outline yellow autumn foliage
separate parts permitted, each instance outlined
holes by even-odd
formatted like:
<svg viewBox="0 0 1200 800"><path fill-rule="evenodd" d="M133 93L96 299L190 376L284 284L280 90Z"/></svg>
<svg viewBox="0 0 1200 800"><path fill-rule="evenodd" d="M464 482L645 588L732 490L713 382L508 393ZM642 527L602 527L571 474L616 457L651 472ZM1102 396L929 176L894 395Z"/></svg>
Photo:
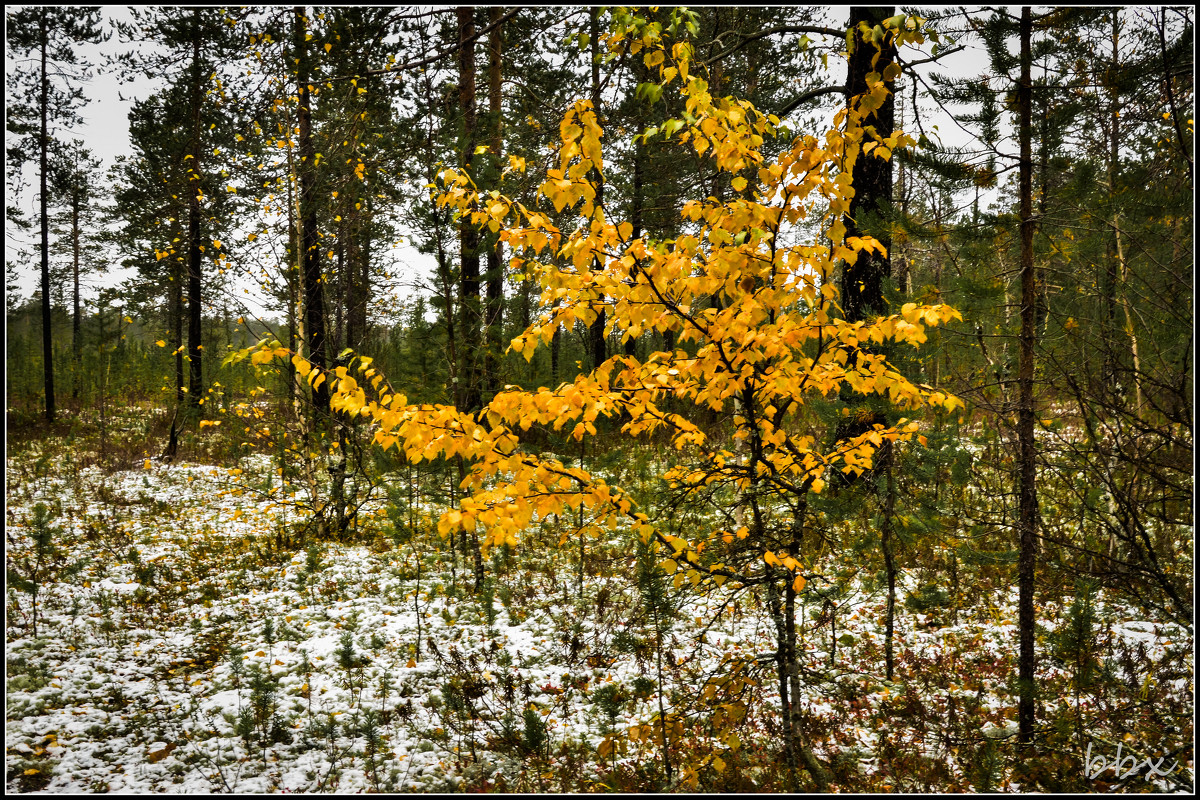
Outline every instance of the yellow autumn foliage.
<svg viewBox="0 0 1200 800"><path fill-rule="evenodd" d="M401 450L409 461L461 457L469 466L463 485L467 498L440 518L439 531L477 530L484 548L519 542L521 531L538 519L585 507L597 526L629 526L672 547L676 569L693 562L698 538L722 539L722 530L699 532L693 541L652 528L625 492L587 471L521 448L521 434L536 425L567 432L577 440L596 434L599 419L620 420L620 432L630 437L665 431L687 458L662 477L668 484L686 489L722 483L742 491L761 484L793 497L822 491L831 470L853 473L868 469L883 443L912 439L919 426L905 418L822 449L804 412L810 397L834 397L847 388L863 396L880 395L901 409L963 406L959 398L912 383L878 352L882 343L922 345L928 327L962 317L950 306L904 303L899 313L850 323L840 313L835 275L841 261L884 248L874 238L845 235L853 165L861 157L885 157L912 141L900 131L884 139L861 129L861 117L882 102L887 88L879 75L855 108L838 112L834 128L823 135L797 134L775 160L765 158L763 141L782 134L777 121L740 99L712 97L707 83L691 70L691 45L641 41L667 87L676 86L687 112L663 127L657 135L702 154L714 169L730 175L736 196L692 198L683 205L681 232L674 240L634 239L630 222L610 219L595 201L606 133L589 101L578 100L562 119L557 164L546 171L533 208L495 191L479 192L464 170L444 171L436 203L499 235L513 256L509 268L538 282L544 312L510 345L528 360L560 327L592 322L603 307L608 332L627 338L649 332L673 335L677 348L637 358L620 353L569 383L529 391L507 386L476 416L442 404L409 405L362 357L357 368L372 385L370 395L343 366L330 374L333 409L373 420L375 444ZM733 439L748 444L749 458L724 448L688 417L690 412L733 412ZM763 549L758 569L777 564L797 576L797 590L804 585L797 559ZM722 581L747 577L718 564L701 570ZM255 363L291 354L265 344L251 359ZM557 227L550 209L579 218L570 231ZM312 382L307 363L297 355L292 362ZM510 169L524 169L525 161L510 157Z"/></svg>

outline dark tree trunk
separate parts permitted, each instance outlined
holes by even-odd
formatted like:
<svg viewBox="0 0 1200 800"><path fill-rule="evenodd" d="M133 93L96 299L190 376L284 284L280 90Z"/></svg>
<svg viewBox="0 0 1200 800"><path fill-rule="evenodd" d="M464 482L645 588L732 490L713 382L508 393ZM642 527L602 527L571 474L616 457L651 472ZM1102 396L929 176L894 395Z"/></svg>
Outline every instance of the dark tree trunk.
<svg viewBox="0 0 1200 800"><path fill-rule="evenodd" d="M72 400L77 401L79 397L79 390L82 377L81 372L81 354L82 340L81 336L80 291L80 240L81 236L80 223L81 205L83 201L81 187L76 183L72 190L71 224L72 228L72 273L73 281L72 304L72 361L73 367ZM78 182L82 179L77 170L74 180Z"/></svg>
<svg viewBox="0 0 1200 800"><path fill-rule="evenodd" d="M886 678L890 681L894 679L894 628L896 593L896 581L897 573L893 551L895 487L892 458L893 452L890 447L891 442L885 442L888 452L879 460L887 462L882 465L886 474L886 494L884 500L884 510L881 528L881 542L884 558L888 593L887 598L885 628L885 656Z"/></svg>
<svg viewBox="0 0 1200 800"><path fill-rule="evenodd" d="M645 131L645 120L643 109L639 108L637 127L637 135L634 141L634 156L631 207L631 223L632 229L629 241L635 241L643 236L642 223L644 200L644 179L645 147L641 139ZM631 336L625 341L624 350L626 356L636 356L637 348L637 337Z"/></svg>
<svg viewBox="0 0 1200 800"><path fill-rule="evenodd" d="M1020 156L1019 181L1021 308L1021 325L1018 382L1018 412L1017 435L1019 446L1019 510L1018 529L1020 539L1018 573L1019 595L1019 676L1018 736L1021 743L1028 744L1032 740L1035 721L1035 687L1034 589L1038 504L1036 490L1036 465L1033 388L1036 335L1036 281L1033 252L1034 221L1032 212L1031 99L1031 51L1032 23L1030 7L1023 7L1020 25L1020 58L1021 74L1017 97Z"/></svg>
<svg viewBox="0 0 1200 800"><path fill-rule="evenodd" d="M560 381L560 370L559 366L561 346L561 328L557 324L551 340L551 388L556 388Z"/></svg>
<svg viewBox="0 0 1200 800"><path fill-rule="evenodd" d="M481 311L480 306L480 277L479 232L465 216L459 227L460 241L460 303L462 344L461 357L463 368L460 373L462 388L462 404L459 410L471 412L479 410L481 403L479 356ZM466 172L474 177L473 160L476 143L476 90L474 32L474 7L457 7L459 46L459 100L463 121L461 148L462 163Z"/></svg>
<svg viewBox="0 0 1200 800"><path fill-rule="evenodd" d="M200 60L200 8L193 8L193 23L191 103L192 131L188 172L190 178L188 220L189 234L188 275L188 323L189 393L191 407L199 409L202 398L202 372L201 323L202 311L201 248L200 168L200 127L202 94Z"/></svg>
<svg viewBox="0 0 1200 800"><path fill-rule="evenodd" d="M599 124L601 111L600 62L600 35L599 22L600 8L594 7L590 10L591 78L591 96L592 108ZM596 317L590 327L590 347L593 369L599 367L607 358L605 334L606 312L602 303L598 302L596 306ZM593 170L590 177L596 191L594 203L599 208L603 208L604 196L604 180L598 168ZM593 269L599 272L602 268L601 262L597 259L593 262Z"/></svg>
<svg viewBox="0 0 1200 800"><path fill-rule="evenodd" d="M334 297L330 300L333 307L333 329L331 339L331 351L335 353L334 362L338 364L343 362L341 354L347 346L346 331L346 315L345 311L349 298L347 268L347 248L346 238L349 212L343 209L342 220L338 225L335 237L335 266L336 282L334 286Z"/></svg>
<svg viewBox="0 0 1200 800"><path fill-rule="evenodd" d="M871 235L889 249L891 244L886 225L879 224L879 216L892 196L893 182L892 161L866 154L856 160L852 174L852 181L855 191L846 221L847 236ZM884 307L882 291L883 280L890 276L890 262L887 256L874 251L861 251L854 264L842 263L842 305L847 321L865 320L870 313L882 313ZM895 61L896 53L894 42L890 36L881 49L863 39L861 33L854 34L854 47L849 62L847 85L847 100L867 91L866 76L872 72L883 73L884 69ZM862 121L863 126L873 126L880 137L888 137L894 132L894 96L890 93L881 107ZM873 27L893 14L893 7L852 7L849 24L854 30L861 21Z"/></svg>
<svg viewBox="0 0 1200 800"><path fill-rule="evenodd" d="M298 180L300 187L300 254L305 312L305 325L309 346L307 360L315 367L323 371L327 366L326 354L324 292L319 250L315 188L315 150L312 137L310 80L311 72L306 41L307 26L303 7L296 7L293 31L298 73L297 79L299 146ZM327 381L323 381L313 388L313 402L316 415L328 412L330 395Z"/></svg>
<svg viewBox="0 0 1200 800"><path fill-rule="evenodd" d="M465 216L460 225L460 300L462 342L461 361L463 365L459 411L478 412L482 408L481 371L484 360L481 356L480 259L480 234ZM458 7L456 11L459 36L459 97L463 118L462 150L464 169L474 177L473 158L477 135L474 7ZM476 592L482 588L482 559L478 534L473 530L470 548L473 554ZM465 476L465 467L460 457L458 464L460 478ZM463 530L464 554L467 550L465 530Z"/></svg>
<svg viewBox="0 0 1200 800"><path fill-rule="evenodd" d="M41 54L40 141L40 196L39 201L41 252L41 311L44 377L45 415L48 423L53 424L56 416L53 366L51 295L49 267L48 180L48 151L49 145L48 120L49 87L48 64L48 45L49 33L46 13L43 9L39 22Z"/></svg>
<svg viewBox="0 0 1200 800"><path fill-rule="evenodd" d="M183 300L183 272L181 262L175 258L172 265L171 308L171 317L173 328L173 344L175 361L176 397L177 406L184 404L186 399L183 349L184 345L183 326L184 311Z"/></svg>
<svg viewBox="0 0 1200 800"><path fill-rule="evenodd" d="M486 336L484 389L493 394L501 388L499 361L503 349L502 332L504 270L503 263L502 244L497 237L487 252L486 297ZM489 35L489 57L488 92L491 133L491 161L494 166L492 172L498 185L503 142L502 119L502 26L495 24L501 19L502 9L498 7L489 7L489 24L496 25Z"/></svg>
<svg viewBox="0 0 1200 800"><path fill-rule="evenodd" d="M288 197L288 252L287 275L288 308L287 319L289 340L288 345L289 350L298 354L302 339L297 311L299 301L298 280L300 259L299 254L299 238L297 226L296 199L291 180L287 185ZM289 359L287 367L288 372L289 394L294 408L298 408L301 398L297 372L294 363ZM289 168L294 169L294 164L289 163Z"/></svg>
<svg viewBox="0 0 1200 800"><path fill-rule="evenodd" d="M363 210L353 209L350 213L352 223L346 243L348 268L346 310L346 347L360 350L366 338L367 325L366 314L370 291L369 276L371 205L368 199L363 202Z"/></svg>

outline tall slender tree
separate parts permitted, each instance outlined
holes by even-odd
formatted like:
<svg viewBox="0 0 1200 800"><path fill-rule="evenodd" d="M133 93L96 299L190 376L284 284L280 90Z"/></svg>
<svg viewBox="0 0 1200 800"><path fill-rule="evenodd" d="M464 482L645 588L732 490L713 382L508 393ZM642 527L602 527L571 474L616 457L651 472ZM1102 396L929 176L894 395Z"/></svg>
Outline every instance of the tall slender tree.
<svg viewBox="0 0 1200 800"><path fill-rule="evenodd" d="M460 317L461 347L459 355L464 367L457 386L458 407L465 410L477 410L481 403L479 358L481 309L480 304L480 237L478 231L465 216L459 226L460 260L459 280L460 290ZM458 36L458 101L461 118L461 134L459 142L460 162L472 177L477 173L475 152L478 136L474 7L457 7L456 12Z"/></svg>
<svg viewBox="0 0 1200 800"><path fill-rule="evenodd" d="M99 210L97 206L101 163L79 140L74 140L59 154L63 166L55 172L54 191L59 209L54 220L58 239L50 248L63 264L63 279L71 285L71 302L72 400L78 400L82 373L82 281L88 273L102 267L98 257L102 235Z"/></svg>
<svg viewBox="0 0 1200 800"><path fill-rule="evenodd" d="M503 386L500 377L500 356L503 351L502 330L505 301L503 246L498 236L492 236L486 254L485 358L483 388L491 396ZM498 180L503 147L504 125L502 87L502 76L504 64L504 29L501 19L502 11L501 7L489 7L489 25L493 27L488 36L488 83L489 177L494 181Z"/></svg>
<svg viewBox="0 0 1200 800"><path fill-rule="evenodd" d="M56 416L54 379L49 256L50 152L55 128L81 123L78 110L84 102L82 90L78 84L87 78L90 66L78 57L75 46L87 42L99 42L104 36L99 26L99 7L42 6L14 10L6 14L7 45L12 53L34 63L33 69L18 69L8 75L8 96L17 100L8 106L7 131L17 135L19 144L7 148L11 165L23 163L37 153L39 179L39 206L44 407L47 422L53 423Z"/></svg>
<svg viewBox="0 0 1200 800"><path fill-rule="evenodd" d="M121 40L136 47L116 57L124 81L147 75L168 81L182 117L171 134L182 145L181 166L186 224L186 245L181 254L186 287L187 319L187 404L193 412L199 411L204 401L203 382L203 358L204 261L207 253L218 257L221 223L212 212L214 197L225 193L213 185L219 166L213 163L214 139L229 135L232 121L231 108L219 112L213 107L226 96L213 82L225 62L238 53L240 43L235 40L225 10L195 7L187 9L132 9L130 20L116 24Z"/></svg>
<svg viewBox="0 0 1200 800"><path fill-rule="evenodd" d="M312 59L308 46L309 22L306 7L295 7L293 11L292 44L296 70L295 82L298 107L298 133L299 237L300 261L305 313L304 318L308 345L307 358L317 368L324 369L327 365L325 299L325 285L319 249L318 214L316 193L316 151L314 145L312 123L312 97L314 74ZM326 414L329 409L329 389L323 381L315 381L313 388L313 403L316 414Z"/></svg>
<svg viewBox="0 0 1200 800"><path fill-rule="evenodd" d="M1035 271L1033 241L1035 225L1032 201L1033 160L1032 155L1032 17L1030 7L1022 7L1019 27L1020 43L1020 80L1017 90L1018 133L1020 153L1019 185L1021 319L1018 377L1018 420L1017 424L1019 476L1018 480L1019 508L1018 625L1020 630L1018 733L1020 742L1027 744L1032 741L1035 718L1035 670L1036 662L1034 632L1035 619L1034 592L1038 511L1036 480L1036 445L1034 427L1034 365L1036 341L1037 279Z"/></svg>

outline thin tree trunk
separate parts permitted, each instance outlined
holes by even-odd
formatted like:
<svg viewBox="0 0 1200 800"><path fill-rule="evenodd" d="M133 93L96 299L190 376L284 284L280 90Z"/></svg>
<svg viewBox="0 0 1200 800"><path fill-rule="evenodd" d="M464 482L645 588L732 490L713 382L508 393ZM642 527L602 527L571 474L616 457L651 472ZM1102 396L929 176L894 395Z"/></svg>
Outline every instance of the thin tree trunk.
<svg viewBox="0 0 1200 800"><path fill-rule="evenodd" d="M47 423L53 424L56 416L54 384L51 299L49 264L48 181L48 150L49 146L48 125L49 82L48 69L48 22L44 8L40 16L39 25L41 52L40 143L40 196L39 201L41 252L41 303L45 412Z"/></svg>
<svg viewBox="0 0 1200 800"><path fill-rule="evenodd" d="M590 11L591 79L591 104L599 125L601 109L600 63L600 34L599 23L600 7L592 7ZM606 313L603 304L598 302L596 306L596 317L590 327L590 347L593 369L598 367L607 359L605 335ZM593 168L590 178L595 188L595 207L603 208L604 180L599 168ZM598 272L602 270L602 264L598 258L593 261L593 270Z"/></svg>
<svg viewBox="0 0 1200 800"><path fill-rule="evenodd" d="M480 287L479 232L465 215L459 227L460 243L460 302L463 368L460 374L462 394L459 410L474 412L481 406L480 377L477 361L479 357ZM465 171L474 177L473 160L476 141L476 90L474 33L474 7L458 7L456 11L459 37L459 103L463 118L461 157Z"/></svg>
<svg viewBox="0 0 1200 800"><path fill-rule="evenodd" d="M559 366L561 346L561 327L556 325L551 341L551 387L556 389L559 384L560 380L560 370Z"/></svg>
<svg viewBox="0 0 1200 800"><path fill-rule="evenodd" d="M82 348L80 301L80 239L81 235L80 222L81 190L77 184L73 187L71 220L72 228L72 273L73 281L72 304L72 356L73 366L72 401L78 401L81 378L81 346ZM74 181L83 180L77 169Z"/></svg>
<svg viewBox="0 0 1200 800"><path fill-rule="evenodd" d="M300 241L299 237L297 199L293 180L288 180L288 253L287 276L288 307L287 318L289 340L288 344L289 350L303 358L302 348L303 336L298 315L299 298L298 281L300 258L299 253ZM293 362L289 359L287 366L289 389L294 412L299 419L302 392L298 373ZM288 150L289 178L295 176L295 165L290 146Z"/></svg>
<svg viewBox="0 0 1200 800"><path fill-rule="evenodd" d="M335 267L336 279L334 295L330 303L333 307L333 328L331 340L331 351L336 354L333 363L342 364L343 360L341 354L347 346L345 309L349 301L349 293L347 285L347 249L346 240L348 211L345 211L338 225L335 237Z"/></svg>
<svg viewBox="0 0 1200 800"><path fill-rule="evenodd" d="M1120 285L1120 299L1125 321L1125 331L1129 338L1133 373L1132 377L1135 393L1135 412L1140 416L1144 406L1140 357L1138 341L1127 291L1129 271L1123 248L1119 226L1120 222L1119 216L1115 216L1113 224L1115 236L1116 253L1119 267Z"/></svg>
<svg viewBox="0 0 1200 800"><path fill-rule="evenodd" d="M1106 345L1113 367L1110 380L1115 379L1116 349L1115 307L1120 304L1124 317L1124 331L1130 341L1129 345L1133 364L1133 379L1137 414L1141 413L1143 402L1138 343L1126 290L1128 275L1128 268L1121 239L1120 222L1120 213L1118 205L1120 105L1119 100L1119 89L1114 79L1110 86L1110 112L1111 138L1109 143L1108 166L1109 196L1112 207L1112 230L1108 248L1108 285L1105 297L1106 318L1112 338ZM1109 70L1114 75L1119 71L1119 17L1117 8L1111 11L1112 24L1111 37L1112 57ZM1169 89L1170 78L1169 73L1167 78Z"/></svg>
<svg viewBox="0 0 1200 800"><path fill-rule="evenodd" d="M785 664L790 691L790 701L789 708L790 722L789 727L796 756L808 771L819 792L828 791L829 776L823 765L819 762L805 741L803 730L799 700L801 693L801 689L795 618L795 592L792 579L785 572L784 601L785 627L786 638L785 647Z"/></svg>
<svg viewBox="0 0 1200 800"><path fill-rule="evenodd" d="M339 225L336 241L337 275L337 293L333 302L335 314L332 351L337 354L333 360L335 364L344 366L347 362L341 355L348 345L348 316L346 312L353 290L347 285L353 281L348 274L352 257L347 239L347 229L354 226L347 219L351 213L348 208ZM337 452L333 462L328 464L327 470L330 480L330 504L336 533L339 537L345 534L347 527L345 483L347 474L346 427L348 421L343 414L331 411L330 423L337 428L336 434Z"/></svg>
<svg viewBox="0 0 1200 800"><path fill-rule="evenodd" d="M200 20L201 8L193 8L191 111L192 131L188 164L189 185L188 200L189 251L188 264L188 315L189 403L194 408L199 409L202 399L202 349L201 334L202 301L201 256L200 161L201 78L200 59Z"/></svg>
<svg viewBox="0 0 1200 800"><path fill-rule="evenodd" d="M1116 319L1118 272L1118 260L1116 250L1116 202L1119 165L1119 137L1120 133L1119 94L1114 78L1109 88L1110 96L1106 111L1107 123L1100 128L1109 134L1107 171L1109 200L1113 208L1114 228L1108 241L1102 285L1104 357L1102 387L1111 388L1117 379L1119 357L1117 343L1118 339ZM1119 18L1117 9L1111 9L1112 24L1111 35L1112 58L1108 71L1115 73L1118 62L1119 46Z"/></svg>
<svg viewBox="0 0 1200 800"><path fill-rule="evenodd" d="M777 582L773 575L767 574L767 600L768 610L776 627L776 661L779 693L780 697L780 715L784 742L785 764L787 768L788 780L787 791L794 792L798 791L798 765L796 757L795 737L792 730L793 720L789 695L789 668L786 645L787 639L787 628Z"/></svg>
<svg viewBox="0 0 1200 800"><path fill-rule="evenodd" d="M504 276L502 244L497 236L491 247L487 249L486 298L485 321L486 335L484 388L490 393L494 393L501 388L499 361L503 348L501 328L504 302ZM489 7L489 24L496 25L489 35L488 48L489 54L488 93L491 134L490 160L493 166L492 173L498 184L503 143L502 118L502 26L495 24L501 19L502 11L501 7Z"/></svg>
<svg viewBox="0 0 1200 800"><path fill-rule="evenodd" d="M366 338L366 310L368 302L369 284L370 200L364 202L362 210L355 208L347 209L347 215L351 222L346 243L347 276L346 299L346 330L344 346L360 351Z"/></svg>
<svg viewBox="0 0 1200 800"><path fill-rule="evenodd" d="M895 487L891 448L889 446L884 468L886 472L886 493L883 520L881 528L881 540L888 588L885 631L885 653L886 679L891 682L894 678L894 628L896 593L896 579L897 575L892 548L892 540L894 520Z"/></svg>
<svg viewBox="0 0 1200 800"><path fill-rule="evenodd" d="M636 241L643 236L642 223L644 200L644 180L645 146L641 139L645 131L645 115L644 106L638 106L637 135L634 139L634 156L631 207L631 220L632 229L629 241ZM625 341L624 350L626 356L636 357L637 349L637 337L631 336Z"/></svg>
<svg viewBox="0 0 1200 800"><path fill-rule="evenodd" d="M308 362L323 372L327 366L326 357L324 291L318 237L315 189L315 150L312 137L310 81L311 72L306 41L307 25L303 7L295 7L293 33L297 63L298 129L300 204L300 254L305 312L305 326L309 344ZM314 416L329 412L329 395L328 381L322 381L313 388Z"/></svg>
<svg viewBox="0 0 1200 800"><path fill-rule="evenodd" d="M1018 736L1022 745L1032 742L1035 721L1035 637L1034 590L1038 505L1036 489L1036 463L1033 384L1036 337L1036 280L1033 248L1034 220L1032 214L1032 160L1031 145L1032 109L1031 54L1032 20L1030 7L1023 7L1020 25L1020 62L1021 74L1017 97L1020 156L1019 187L1021 262L1021 325L1018 379L1019 513L1018 526L1020 541L1018 573L1019 595L1019 675Z"/></svg>
<svg viewBox="0 0 1200 800"><path fill-rule="evenodd" d="M660 744L664 767L666 788L670 788L673 778L673 773L669 745L664 697L664 681L662 655L663 651L662 623L659 614L657 597L652 605L656 642L656 671L658 684L657 699L659 714Z"/></svg>

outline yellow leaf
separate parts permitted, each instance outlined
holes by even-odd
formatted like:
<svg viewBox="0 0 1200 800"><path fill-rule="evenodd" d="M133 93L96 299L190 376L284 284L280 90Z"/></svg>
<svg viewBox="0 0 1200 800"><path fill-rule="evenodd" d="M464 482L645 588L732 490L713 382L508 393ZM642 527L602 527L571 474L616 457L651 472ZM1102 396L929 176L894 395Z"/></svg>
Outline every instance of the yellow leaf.
<svg viewBox="0 0 1200 800"><path fill-rule="evenodd" d="M326 53L330 52L332 45L331 43L327 43L324 45L324 49Z"/></svg>
<svg viewBox="0 0 1200 800"><path fill-rule="evenodd" d="M747 180L741 176L737 176L730 182L735 191L741 192L745 190L748 184Z"/></svg>
<svg viewBox="0 0 1200 800"><path fill-rule="evenodd" d="M164 347L166 346L166 342L162 340L158 340L157 342L156 340L156 345L160 347Z"/></svg>

